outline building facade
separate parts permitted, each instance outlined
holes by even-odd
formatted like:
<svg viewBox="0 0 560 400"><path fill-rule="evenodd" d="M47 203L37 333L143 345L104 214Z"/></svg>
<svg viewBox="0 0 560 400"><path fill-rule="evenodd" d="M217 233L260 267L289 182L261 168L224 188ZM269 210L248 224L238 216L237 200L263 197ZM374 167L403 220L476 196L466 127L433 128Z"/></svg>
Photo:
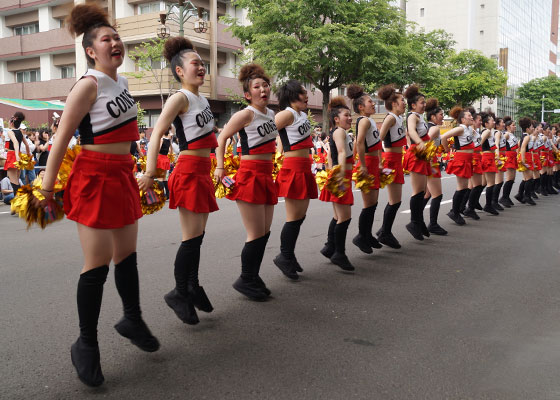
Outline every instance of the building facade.
<svg viewBox="0 0 560 400"><path fill-rule="evenodd" d="M437 0L409 0L404 6L408 20L415 22L418 26L427 30L442 29L453 35L457 50L472 49L480 50L486 56L497 60L500 68L504 69L508 76L508 93L503 98L493 99L486 99L480 104L474 105L485 109L489 106L500 115L515 114L513 100L516 88L532 79L556 74L558 33L559 0L451 0L442 2Z"/></svg>
<svg viewBox="0 0 560 400"><path fill-rule="evenodd" d="M74 83L86 71L87 66L80 39L75 40L67 33L64 20L74 5L84 0L1 0L0 5L0 97L35 100L59 100L64 101ZM226 30L227 26L219 21L220 17L229 14L246 21L245 11L232 6L230 1L206 0L192 0L194 6L201 8L203 17L208 23L208 30L204 33L195 33L194 28L194 18L187 21L184 27L185 36L191 40L207 66L206 81L200 93L208 98L218 126L222 126L238 107L232 100L232 96L241 94L240 85L235 76L235 70L238 63L236 53L243 49L239 41ZM138 65L127 55L143 42L156 38L156 32L161 23L158 15L166 12L171 2L138 0L104 0L97 3L106 8L113 20L125 45L126 57L118 72L127 76L131 93L146 112L145 121L148 129L153 127L161 111L160 88L148 72L143 77L128 75L139 72ZM162 92L166 95L180 88L163 60L152 60L152 68L163 69ZM309 106L318 111L321 106L320 92L310 93ZM170 28L172 37L178 35L179 25L169 19L166 24Z"/></svg>

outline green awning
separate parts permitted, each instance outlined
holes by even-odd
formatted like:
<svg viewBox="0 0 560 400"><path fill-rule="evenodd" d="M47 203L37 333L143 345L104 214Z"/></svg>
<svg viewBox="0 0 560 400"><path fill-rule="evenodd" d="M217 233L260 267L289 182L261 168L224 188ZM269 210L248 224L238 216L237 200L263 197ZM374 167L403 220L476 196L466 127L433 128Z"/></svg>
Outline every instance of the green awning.
<svg viewBox="0 0 560 400"><path fill-rule="evenodd" d="M64 104L55 103L47 101L33 100L16 99L4 98L0 98L0 104L4 104L12 106L26 110L64 110Z"/></svg>

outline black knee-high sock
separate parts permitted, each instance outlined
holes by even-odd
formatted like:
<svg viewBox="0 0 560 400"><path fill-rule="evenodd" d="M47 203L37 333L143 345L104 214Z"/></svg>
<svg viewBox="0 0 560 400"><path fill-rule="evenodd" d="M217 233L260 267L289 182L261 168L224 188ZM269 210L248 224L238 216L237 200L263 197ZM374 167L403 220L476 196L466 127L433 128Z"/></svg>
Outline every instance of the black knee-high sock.
<svg viewBox="0 0 560 400"><path fill-rule="evenodd" d="M519 197L523 197L526 184L526 182L524 179L520 184L518 190L518 195Z"/></svg>
<svg viewBox="0 0 560 400"><path fill-rule="evenodd" d="M493 195L493 201L496 202L497 202L500 197L500 192L504 183L505 182L502 182L495 185Z"/></svg>
<svg viewBox="0 0 560 400"><path fill-rule="evenodd" d="M257 240L259 240L258 245L258 251L256 261L255 259L254 270L256 275L259 275L260 270L265 251L267 242L268 242L270 235L270 231L267 233L262 237Z"/></svg>
<svg viewBox="0 0 560 400"><path fill-rule="evenodd" d="M188 296L188 289L199 286L198 276L200 257L200 249L204 236L204 232L202 235L182 242L177 252L174 265L174 273L176 284L176 288L177 292L184 296Z"/></svg>
<svg viewBox="0 0 560 400"><path fill-rule="evenodd" d="M465 210L470 194L472 191L472 190L467 188L462 196L460 207L460 212L462 212Z"/></svg>
<svg viewBox="0 0 560 400"><path fill-rule="evenodd" d="M392 233L392 227L398 210L402 202L399 202L392 205L388 203L385 208L383 221L381 231L385 233Z"/></svg>
<svg viewBox="0 0 560 400"><path fill-rule="evenodd" d="M514 180L510 180L505 182L503 192L503 197L507 199L509 199L514 182Z"/></svg>
<svg viewBox="0 0 560 400"><path fill-rule="evenodd" d="M291 259L295 258L295 249L298 237L300 232L300 228L305 219L304 216L301 220L291 221L285 223L281 232L280 239L280 251L287 259Z"/></svg>
<svg viewBox="0 0 560 400"><path fill-rule="evenodd" d="M114 273L115 277L115 283L123 304L124 313L125 317L131 320L141 320L141 312L139 298L139 282L137 266L137 253L133 252L127 257L119 263L115 265L115 269Z"/></svg>
<svg viewBox="0 0 560 400"><path fill-rule="evenodd" d="M327 239L326 246L328 246L332 248L334 251L334 233L335 227L337 223L337 220L333 218L330 222L328 229Z"/></svg>
<svg viewBox="0 0 560 400"><path fill-rule="evenodd" d="M463 195L465 194L468 189L465 189L461 190L456 190L453 196L452 201L452 210L456 215L460 213L461 204L462 204Z"/></svg>
<svg viewBox="0 0 560 400"><path fill-rule="evenodd" d="M480 185L473 187L473 188L468 195L468 208L472 210L475 210L477 204L480 197L480 195L482 191L482 185Z"/></svg>
<svg viewBox="0 0 560 400"><path fill-rule="evenodd" d="M423 216L424 196L424 192L422 191L411 197L410 202L411 218L411 222L413 222L421 224L423 221Z"/></svg>
<svg viewBox="0 0 560 400"><path fill-rule="evenodd" d="M535 192L539 192L541 187L541 178L537 178L535 179L534 180L534 190Z"/></svg>
<svg viewBox="0 0 560 400"><path fill-rule="evenodd" d="M104 265L88 271L80 275L77 288L77 303L79 319L80 335L81 341L85 344L91 346L97 346L97 328L102 300L103 288L109 269L108 265Z"/></svg>
<svg viewBox="0 0 560 400"><path fill-rule="evenodd" d="M348 227L352 219L347 220L336 224L335 229L335 252L339 254L345 254L345 245Z"/></svg>
<svg viewBox="0 0 560 400"><path fill-rule="evenodd" d="M432 199L430 210L430 225L437 225L438 216L443 195L438 196Z"/></svg>
<svg viewBox="0 0 560 400"><path fill-rule="evenodd" d="M360 214L359 221L359 232L362 237L367 238L372 237L372 228L374 220L375 212L377 207L377 203L372 206L365 208L363 208Z"/></svg>
<svg viewBox="0 0 560 400"><path fill-rule="evenodd" d="M14 196L16 195L18 190L20 187L20 185L18 184L11 183L11 184L13 191Z"/></svg>
<svg viewBox="0 0 560 400"><path fill-rule="evenodd" d="M431 198L432 197L424 197L423 202L423 209L425 209L426 205L427 205Z"/></svg>
<svg viewBox="0 0 560 400"><path fill-rule="evenodd" d="M495 186L495 185L491 186L488 186L486 189L486 204L484 204L488 207L490 207L492 206L493 198L493 194Z"/></svg>
<svg viewBox="0 0 560 400"><path fill-rule="evenodd" d="M251 280L255 277L254 266L255 261L258 257L259 251L259 245L262 238L258 238L256 239L245 243L241 253L241 278L244 280Z"/></svg>

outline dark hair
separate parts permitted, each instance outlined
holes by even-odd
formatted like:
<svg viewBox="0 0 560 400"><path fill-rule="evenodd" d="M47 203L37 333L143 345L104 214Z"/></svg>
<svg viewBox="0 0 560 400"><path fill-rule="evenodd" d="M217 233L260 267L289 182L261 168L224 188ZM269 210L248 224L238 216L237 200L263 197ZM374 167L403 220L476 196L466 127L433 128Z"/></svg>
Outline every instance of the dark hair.
<svg viewBox="0 0 560 400"><path fill-rule="evenodd" d="M527 131L528 128L531 127L532 123L531 119L527 117L524 117L519 120L519 125L524 132Z"/></svg>
<svg viewBox="0 0 560 400"><path fill-rule="evenodd" d="M384 100L386 109L390 111L392 111L392 104L398 100L401 95L402 94L398 93L393 85L385 85L378 90L378 97L383 100Z"/></svg>
<svg viewBox="0 0 560 400"><path fill-rule="evenodd" d="M335 125L335 117L339 116L341 110L345 109L350 110L346 103L345 99L341 96L337 96L337 97L332 98L328 106L329 115L329 119L332 129Z"/></svg>
<svg viewBox="0 0 560 400"><path fill-rule="evenodd" d="M412 85L408 87L404 93L404 97L407 99L407 103L410 110L412 109L412 105L416 103L420 98L425 97L425 95L419 92L419 87L416 85Z"/></svg>
<svg viewBox="0 0 560 400"><path fill-rule="evenodd" d="M347 87L347 96L352 100L352 104L354 112L360 113L359 106L364 104L364 99L366 94L363 87L355 84L352 84Z"/></svg>
<svg viewBox="0 0 560 400"><path fill-rule="evenodd" d="M470 112L473 118L473 119L477 119L476 118L479 114L477 113L475 108L471 106L467 107L466 106L465 111L466 111Z"/></svg>
<svg viewBox="0 0 560 400"><path fill-rule="evenodd" d="M546 122L541 122L540 125L542 126L543 130L544 130L550 127L549 126Z"/></svg>
<svg viewBox="0 0 560 400"><path fill-rule="evenodd" d="M173 75L178 82L182 81L181 80L176 71L177 66L183 68L183 63L182 56L187 53L192 52L197 53L193 45L190 40L184 37L173 37L168 39L165 43L164 48L163 55L170 65L169 66Z"/></svg>
<svg viewBox="0 0 560 400"><path fill-rule="evenodd" d="M66 20L69 32L72 36L76 37L82 34L84 35L82 39L82 46L85 51L88 47L92 47L95 36L95 31L101 27L107 27L115 29L109 22L108 14L97 4L82 4L74 7ZM95 66L95 61L86 53L86 58L89 66Z"/></svg>
<svg viewBox="0 0 560 400"><path fill-rule="evenodd" d="M247 64L242 67L240 71L238 79L243 85L243 90L245 93L250 91L250 84L252 80L260 78L269 84L270 84L270 78L266 74L264 70L260 65L253 63Z"/></svg>
<svg viewBox="0 0 560 400"><path fill-rule="evenodd" d="M512 118L513 117L507 116L503 118L504 123L506 128L513 124L514 122Z"/></svg>
<svg viewBox="0 0 560 400"><path fill-rule="evenodd" d="M439 107L438 99L434 98L428 98L426 102L426 106L425 110L426 112L427 120L430 121L432 117L443 111L441 107Z"/></svg>
<svg viewBox="0 0 560 400"><path fill-rule="evenodd" d="M480 115L482 119L482 123L485 128L486 128L486 124L489 122L490 118L494 118L493 114L488 112L481 112Z"/></svg>
<svg viewBox="0 0 560 400"><path fill-rule="evenodd" d="M280 109L283 110L290 106L292 102L295 102L299 100L299 96L304 93L303 85L299 81L295 80L289 80L277 89L276 94L278 98L279 104Z"/></svg>
<svg viewBox="0 0 560 400"><path fill-rule="evenodd" d="M500 122L504 121L505 120L501 117L494 117L496 124L496 126L500 124Z"/></svg>
<svg viewBox="0 0 560 400"><path fill-rule="evenodd" d="M449 114L452 118L454 118L458 123L462 123L461 122L464 117L466 112L470 112L466 109L464 109L460 106L457 106L453 107Z"/></svg>
<svg viewBox="0 0 560 400"><path fill-rule="evenodd" d="M11 120L13 124L16 129L20 127L21 123L25 120L25 115L21 112L17 111L19 112L15 112Z"/></svg>

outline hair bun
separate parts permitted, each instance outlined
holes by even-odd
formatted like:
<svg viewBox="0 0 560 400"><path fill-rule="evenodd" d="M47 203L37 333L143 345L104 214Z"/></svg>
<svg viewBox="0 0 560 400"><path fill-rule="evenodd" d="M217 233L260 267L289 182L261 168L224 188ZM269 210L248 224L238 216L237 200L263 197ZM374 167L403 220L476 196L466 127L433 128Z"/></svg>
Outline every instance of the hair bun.
<svg viewBox="0 0 560 400"><path fill-rule="evenodd" d="M456 106L454 107L453 107L449 114L453 119L457 120L460 114L463 110L464 109L460 106Z"/></svg>
<svg viewBox="0 0 560 400"><path fill-rule="evenodd" d="M388 85L381 87L378 91L378 97L383 100L385 101L389 99L392 95L396 93L395 87L392 85Z"/></svg>
<svg viewBox="0 0 560 400"><path fill-rule="evenodd" d="M404 93L404 97L408 100L413 98L419 94L419 87L416 85L412 85L408 87Z"/></svg>
<svg viewBox="0 0 560 400"><path fill-rule="evenodd" d="M347 96L351 99L353 100L361 98L364 94L364 88L361 86L354 84L352 84L347 87Z"/></svg>
<svg viewBox="0 0 560 400"><path fill-rule="evenodd" d="M430 111L439 107L439 104L438 99L434 98L430 98L426 100L426 105L425 110L426 112Z"/></svg>
<svg viewBox="0 0 560 400"><path fill-rule="evenodd" d="M69 32L75 37L84 33L95 26L111 26L107 12L97 4L94 3L90 4L82 4L74 6L67 18L67 24Z"/></svg>
<svg viewBox="0 0 560 400"><path fill-rule="evenodd" d="M348 106L343 96L338 96L331 99L328 105L328 109L330 110L336 108L340 108L340 107L344 108L348 108Z"/></svg>
<svg viewBox="0 0 560 400"><path fill-rule="evenodd" d="M266 77L266 73L262 66L255 63L251 63L243 66L240 71L238 79L243 83L249 79L253 79L261 77Z"/></svg>
<svg viewBox="0 0 560 400"><path fill-rule="evenodd" d="M193 45L191 41L184 37L171 37L165 42L163 54L164 58L170 63L174 56L178 54L184 50L195 50Z"/></svg>
<svg viewBox="0 0 560 400"><path fill-rule="evenodd" d="M507 116L503 117L504 124L505 123L506 123L510 121L512 121L512 117L510 116Z"/></svg>

